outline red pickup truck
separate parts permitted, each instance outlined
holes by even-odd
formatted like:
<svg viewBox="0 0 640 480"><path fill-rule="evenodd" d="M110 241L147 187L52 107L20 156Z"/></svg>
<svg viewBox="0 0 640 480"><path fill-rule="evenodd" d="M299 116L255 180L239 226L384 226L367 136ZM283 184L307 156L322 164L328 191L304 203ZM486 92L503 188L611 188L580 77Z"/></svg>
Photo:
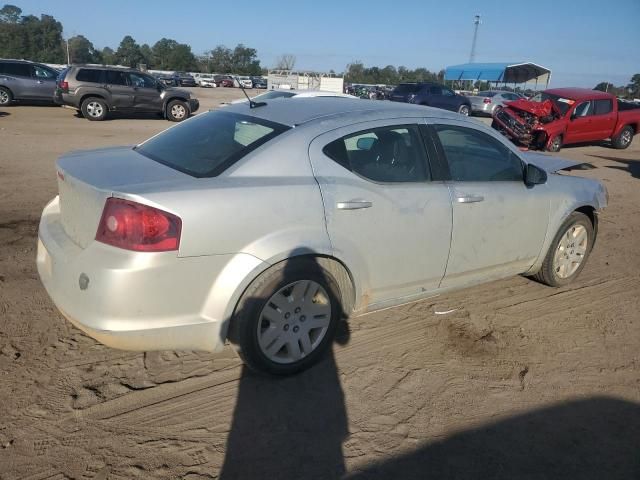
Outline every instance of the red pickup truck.
<svg viewBox="0 0 640 480"><path fill-rule="evenodd" d="M594 142L610 139L614 148L625 149L631 144L634 135L640 132L640 106L629 102L620 101L613 95L599 91L576 88L559 88L541 91L529 100L518 100L505 103L505 107L494 112L492 127L507 136L515 143L527 148L558 152L563 145Z"/></svg>

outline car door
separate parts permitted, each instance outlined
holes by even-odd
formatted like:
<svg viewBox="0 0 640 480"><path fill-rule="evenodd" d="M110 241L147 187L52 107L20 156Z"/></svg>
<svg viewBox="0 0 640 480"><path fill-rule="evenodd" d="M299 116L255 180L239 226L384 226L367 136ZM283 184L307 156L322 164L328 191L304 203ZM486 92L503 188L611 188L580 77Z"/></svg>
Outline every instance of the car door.
<svg viewBox="0 0 640 480"><path fill-rule="evenodd" d="M134 96L134 91L132 86L130 85L127 72L115 70L107 70L105 73L105 89L109 92L111 99L111 107L120 110L125 110L133 108Z"/></svg>
<svg viewBox="0 0 640 480"><path fill-rule="evenodd" d="M610 137L616 125L617 118L613 110L613 99L598 99L594 101L594 105L592 121L595 137L591 140L601 140Z"/></svg>
<svg viewBox="0 0 640 480"><path fill-rule="evenodd" d="M427 101L428 105L433 107L440 108L445 108L444 103L442 92L442 87L436 85L432 85L428 87L428 96Z"/></svg>
<svg viewBox="0 0 640 480"><path fill-rule="evenodd" d="M336 256L344 261L358 279L364 304L388 305L425 295L437 288L443 276L448 255L451 229L451 203L447 186L432 173L418 125L421 119L404 119L400 122L368 122L331 131L314 139L309 148L310 160L321 191L324 204L327 229Z"/></svg>
<svg viewBox="0 0 640 480"><path fill-rule="evenodd" d="M446 109L452 111L458 111L458 103L460 100L453 91L443 86L441 89L442 94L440 102L442 106L440 108Z"/></svg>
<svg viewBox="0 0 640 480"><path fill-rule="evenodd" d="M157 112L162 111L162 100L158 86L155 80L149 76L136 72L129 72L129 82L133 89L133 108L139 111Z"/></svg>
<svg viewBox="0 0 640 480"><path fill-rule="evenodd" d="M598 136L597 123L593 121L594 102L590 100L578 102L570 116L563 142L568 144L596 140Z"/></svg>
<svg viewBox="0 0 640 480"><path fill-rule="evenodd" d="M36 65L30 65L30 78L25 80L25 97L26 97L36 100L44 100L53 101L53 96L55 88L55 81L58 74L53 70Z"/></svg>
<svg viewBox="0 0 640 480"><path fill-rule="evenodd" d="M444 120L433 124L430 128L437 149L448 166L453 207L453 223L450 255L441 287L446 288L463 286L525 272L538 258L547 230L549 211L549 200L545 185L529 187L524 184L524 164L515 151L505 144L498 136L470 123Z"/></svg>

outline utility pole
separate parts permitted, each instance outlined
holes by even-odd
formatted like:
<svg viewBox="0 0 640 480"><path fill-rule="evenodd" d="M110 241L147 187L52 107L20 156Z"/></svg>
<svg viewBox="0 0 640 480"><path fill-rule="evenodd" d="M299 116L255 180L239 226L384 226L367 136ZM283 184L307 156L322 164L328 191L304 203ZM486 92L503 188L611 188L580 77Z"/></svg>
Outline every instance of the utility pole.
<svg viewBox="0 0 640 480"><path fill-rule="evenodd" d="M476 51L477 36L478 34L478 28L481 23L481 16L477 14L477 15L474 16L474 31L471 50L470 56L469 63L473 63L475 59Z"/></svg>
<svg viewBox="0 0 640 480"><path fill-rule="evenodd" d="M67 40L66 38L66 42L67 60L67 65L69 66L71 64L70 59L69 42L68 38Z"/></svg>

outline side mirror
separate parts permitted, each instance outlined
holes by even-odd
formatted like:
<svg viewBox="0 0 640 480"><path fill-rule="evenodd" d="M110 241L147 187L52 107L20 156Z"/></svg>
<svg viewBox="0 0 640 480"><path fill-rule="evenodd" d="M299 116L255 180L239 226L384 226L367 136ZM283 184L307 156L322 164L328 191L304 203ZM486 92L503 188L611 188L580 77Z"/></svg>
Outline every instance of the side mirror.
<svg viewBox="0 0 640 480"><path fill-rule="evenodd" d="M532 164L527 164L525 171L525 183L527 186L531 186L543 184L547 182L547 175L546 171Z"/></svg>

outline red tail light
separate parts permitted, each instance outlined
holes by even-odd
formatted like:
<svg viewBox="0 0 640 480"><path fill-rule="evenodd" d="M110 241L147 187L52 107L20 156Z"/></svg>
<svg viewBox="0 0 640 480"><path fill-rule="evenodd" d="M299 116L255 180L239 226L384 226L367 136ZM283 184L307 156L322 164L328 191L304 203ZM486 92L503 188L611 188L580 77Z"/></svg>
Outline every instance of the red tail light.
<svg viewBox="0 0 640 480"><path fill-rule="evenodd" d="M483 103L488 104L490 104L492 101L490 97L486 97L483 99Z"/></svg>
<svg viewBox="0 0 640 480"><path fill-rule="evenodd" d="M58 84L59 88L65 92L68 92L69 86L68 82L66 81L60 81Z"/></svg>
<svg viewBox="0 0 640 480"><path fill-rule="evenodd" d="M106 202L96 235L96 240L106 244L125 249L134 251L153 252L170 251L178 250L181 232L181 218L158 209L131 201L115 198L109 198Z"/></svg>

